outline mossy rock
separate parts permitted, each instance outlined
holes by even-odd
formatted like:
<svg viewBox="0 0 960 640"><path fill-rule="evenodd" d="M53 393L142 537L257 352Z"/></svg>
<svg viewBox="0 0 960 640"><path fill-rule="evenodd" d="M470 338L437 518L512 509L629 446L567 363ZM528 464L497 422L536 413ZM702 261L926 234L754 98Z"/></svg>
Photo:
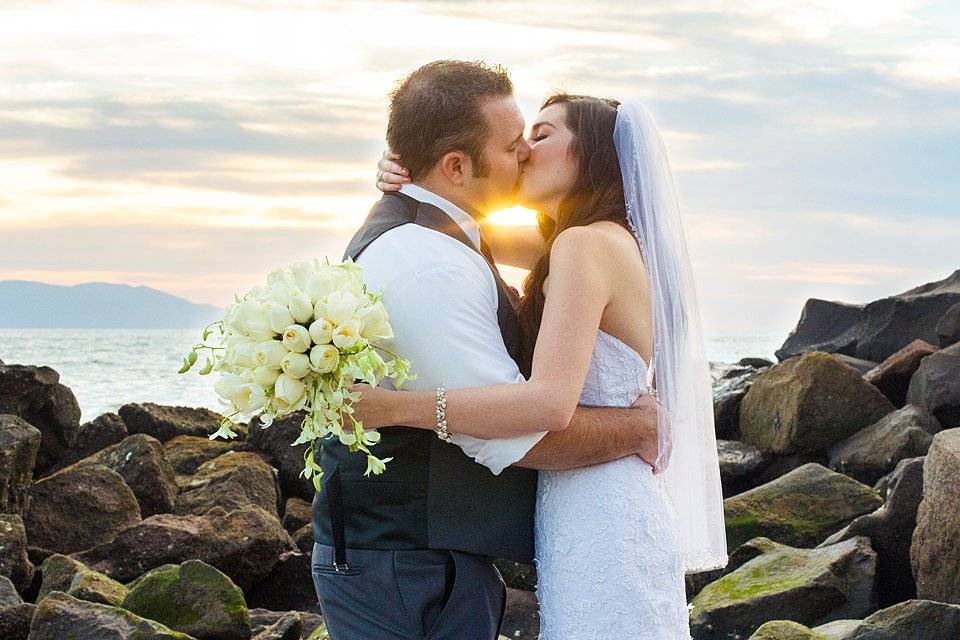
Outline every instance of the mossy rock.
<svg viewBox="0 0 960 640"><path fill-rule="evenodd" d="M224 574L215 568L199 560L189 560L179 565L166 565L153 569L130 584L130 591L121 606L138 615L161 623L171 628L205 640L248 640L251 635L251 620L242 591Z"/></svg>
<svg viewBox="0 0 960 640"><path fill-rule="evenodd" d="M55 554L48 557L42 565L43 578L37 598L37 603L51 591L62 591L75 598L89 602L118 606L127 595L127 588L122 584L99 572L93 570L72 558L59 554Z"/></svg>
<svg viewBox="0 0 960 640"><path fill-rule="evenodd" d="M865 381L860 373L830 353L812 352L787 360L756 375L749 390L742 400L740 410L740 431L743 441L767 452L781 455L799 452L815 453L824 451L895 410L895 406L875 387Z"/></svg>
<svg viewBox="0 0 960 640"><path fill-rule="evenodd" d="M731 573L707 585L691 602L691 625L694 636L700 640L725 640L735 637L746 638L764 623L774 620L789 620L810 626L841 618L859 618L873 610L876 602L875 581L876 556L865 537L858 537L832 546L809 550L794 548L760 539L755 546L764 552Z"/></svg>
<svg viewBox="0 0 960 640"><path fill-rule="evenodd" d="M30 640L197 640L192 636L172 630L160 623L140 617L120 607L88 602L74 598L61 591L52 591L36 607L30 626Z"/></svg>
<svg viewBox="0 0 960 640"><path fill-rule="evenodd" d="M748 640L829 640L827 637L805 626L791 621L780 620L768 622L762 625Z"/></svg>
<svg viewBox="0 0 960 640"><path fill-rule="evenodd" d="M816 463L808 463L766 484L724 500L724 508L728 548L732 550L754 537L763 536L784 544L799 547L813 547L860 516L873 511L883 505L883 499L873 489L846 476L832 471Z"/></svg>
<svg viewBox="0 0 960 640"><path fill-rule="evenodd" d="M330 636L327 630L325 622L317 626L310 634L305 640L330 640Z"/></svg>

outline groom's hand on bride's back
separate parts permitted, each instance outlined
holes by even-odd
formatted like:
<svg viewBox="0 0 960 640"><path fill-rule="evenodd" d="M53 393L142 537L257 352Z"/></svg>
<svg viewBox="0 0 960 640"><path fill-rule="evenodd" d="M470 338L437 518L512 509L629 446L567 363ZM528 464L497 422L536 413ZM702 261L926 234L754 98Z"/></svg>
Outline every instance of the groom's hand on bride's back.
<svg viewBox="0 0 960 640"><path fill-rule="evenodd" d="M643 412L643 419L645 425L652 419L653 424L656 425L658 420L658 405L653 395L645 393L639 396L631 407ZM648 437L641 438L640 443L640 447L636 454L653 468L655 474L658 473L654 464L658 455L658 440L656 429L654 429L652 438Z"/></svg>

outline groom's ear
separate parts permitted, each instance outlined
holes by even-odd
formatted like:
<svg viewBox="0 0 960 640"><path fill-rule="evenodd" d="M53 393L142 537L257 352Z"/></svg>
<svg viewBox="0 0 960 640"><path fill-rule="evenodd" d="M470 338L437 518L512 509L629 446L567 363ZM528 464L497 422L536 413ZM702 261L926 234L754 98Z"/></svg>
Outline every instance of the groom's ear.
<svg viewBox="0 0 960 640"><path fill-rule="evenodd" d="M457 186L464 186L468 176L472 175L472 164L468 155L460 151L453 151L444 155L439 162L439 167L441 172L447 181Z"/></svg>

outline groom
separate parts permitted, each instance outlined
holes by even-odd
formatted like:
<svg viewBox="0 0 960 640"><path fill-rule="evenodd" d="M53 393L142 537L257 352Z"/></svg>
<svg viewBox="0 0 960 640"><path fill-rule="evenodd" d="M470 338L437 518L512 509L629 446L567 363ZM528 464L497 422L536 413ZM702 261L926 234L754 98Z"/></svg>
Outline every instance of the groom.
<svg viewBox="0 0 960 640"><path fill-rule="evenodd" d="M646 395L632 408L578 408L567 430L488 441L455 433L450 444L429 431L396 426L382 430L377 456L394 458L383 475L364 477L365 459L332 442L322 448L323 488L313 497L313 581L332 640L496 639L503 616L506 589L492 559L499 557L529 564L533 559L533 523L538 469L564 469L595 464L634 454L656 439L656 404ZM530 150L523 137L524 123L505 70L480 63L441 60L416 69L392 92L387 135L389 147L400 154L413 179L400 193L384 194L349 244L345 254L359 263L372 290L381 290L395 334L394 350L412 361L418 379L407 384L413 389L460 388L522 381L516 293L501 279L477 222L484 213L512 204L521 167Z"/></svg>

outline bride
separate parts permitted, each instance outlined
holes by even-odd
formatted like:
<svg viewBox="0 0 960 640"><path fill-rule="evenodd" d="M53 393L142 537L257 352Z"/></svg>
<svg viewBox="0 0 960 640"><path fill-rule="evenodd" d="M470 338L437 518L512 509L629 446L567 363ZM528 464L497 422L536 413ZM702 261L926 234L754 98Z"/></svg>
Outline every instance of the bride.
<svg viewBox="0 0 960 640"><path fill-rule="evenodd" d="M530 269L519 313L531 375L525 383L450 390L447 394L446 418L449 431L489 439L566 426L577 404L627 407L642 393L654 393L660 405L657 456L649 463L637 456L573 470L539 472L535 533L542 640L685 639L690 637L683 574L725 566L726 549L709 377L692 274L665 148L650 113L641 105L559 93L546 100L531 129L529 158L524 164L518 189L518 203L540 212L540 234L534 237L521 227L483 227L497 262ZM368 430L397 424L432 429L436 428L436 396L429 392L398 392L358 385L363 394L355 415ZM394 155L381 159L381 190L396 190L407 181Z"/></svg>

